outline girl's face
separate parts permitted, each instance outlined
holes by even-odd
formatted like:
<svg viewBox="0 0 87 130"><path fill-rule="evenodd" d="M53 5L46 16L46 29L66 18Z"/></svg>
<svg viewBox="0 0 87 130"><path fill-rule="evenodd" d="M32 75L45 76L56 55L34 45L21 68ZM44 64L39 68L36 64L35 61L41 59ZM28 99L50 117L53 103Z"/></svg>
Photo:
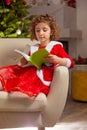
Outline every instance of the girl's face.
<svg viewBox="0 0 87 130"><path fill-rule="evenodd" d="M38 41L40 41L40 44L43 45L47 45L50 41L51 29L47 23L43 22L39 23L38 23L35 28L35 33Z"/></svg>

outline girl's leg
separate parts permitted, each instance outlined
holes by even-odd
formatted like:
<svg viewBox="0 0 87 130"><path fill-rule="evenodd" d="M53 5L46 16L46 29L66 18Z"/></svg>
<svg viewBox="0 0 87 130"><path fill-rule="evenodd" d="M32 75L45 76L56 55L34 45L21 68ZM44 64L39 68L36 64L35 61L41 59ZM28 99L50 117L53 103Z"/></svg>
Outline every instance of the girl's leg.
<svg viewBox="0 0 87 130"><path fill-rule="evenodd" d="M0 90L2 90L2 83L0 81Z"/></svg>

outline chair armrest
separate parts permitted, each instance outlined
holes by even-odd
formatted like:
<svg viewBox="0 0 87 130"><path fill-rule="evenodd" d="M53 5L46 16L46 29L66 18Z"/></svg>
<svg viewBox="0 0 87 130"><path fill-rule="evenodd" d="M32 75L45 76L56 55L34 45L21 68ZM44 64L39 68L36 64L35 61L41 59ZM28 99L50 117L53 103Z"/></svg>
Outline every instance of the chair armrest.
<svg viewBox="0 0 87 130"><path fill-rule="evenodd" d="M43 124L46 126L51 126L51 125L53 126L57 121L60 117L62 113L66 102L68 90L69 76L68 69L66 67L62 66L58 67L57 67L54 72L53 79L51 86L50 91L47 97L47 107L45 108L43 114L42 112L43 116Z"/></svg>

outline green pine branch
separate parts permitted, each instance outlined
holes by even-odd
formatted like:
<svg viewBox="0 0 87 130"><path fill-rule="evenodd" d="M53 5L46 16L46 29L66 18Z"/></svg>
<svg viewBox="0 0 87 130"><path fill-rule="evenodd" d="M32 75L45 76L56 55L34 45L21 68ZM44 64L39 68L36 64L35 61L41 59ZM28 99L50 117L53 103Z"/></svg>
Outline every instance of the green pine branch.
<svg viewBox="0 0 87 130"><path fill-rule="evenodd" d="M0 38L16 38L16 37L18 38L23 37L25 38L30 37L29 30L29 26L31 21L33 17L32 14L30 17L29 14L29 8L31 8L31 6L29 5L25 5L23 4L24 0L12 0L12 3L10 5L6 5L5 0L3 0L4 4L0 3Z"/></svg>

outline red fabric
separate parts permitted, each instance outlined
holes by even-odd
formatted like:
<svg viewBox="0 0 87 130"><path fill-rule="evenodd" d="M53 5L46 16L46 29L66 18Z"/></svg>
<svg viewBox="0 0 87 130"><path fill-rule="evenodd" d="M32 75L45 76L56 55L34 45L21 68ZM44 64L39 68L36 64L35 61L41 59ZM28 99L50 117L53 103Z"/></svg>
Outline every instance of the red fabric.
<svg viewBox="0 0 87 130"><path fill-rule="evenodd" d="M38 77L36 73L36 69L37 71L36 67L32 66L33 67L29 66L24 68L25 67L21 67L17 65L12 65L14 66L9 66L1 68L0 71L0 79L3 85L4 92L5 91L9 91L7 92L16 91L20 91L27 94L27 95L31 96L35 96L40 92L44 92L42 93L48 94L49 90L49 87L45 85L43 85L43 84ZM45 68L43 66L43 70L46 69L47 72L47 69Z"/></svg>
<svg viewBox="0 0 87 130"><path fill-rule="evenodd" d="M67 4L67 5L71 7L76 8L76 0L64 0Z"/></svg>
<svg viewBox="0 0 87 130"><path fill-rule="evenodd" d="M42 83L42 82L37 75L36 70L37 72L37 68L33 66L23 67L22 67L18 65L12 65L10 66L5 66L1 68L0 69L0 79L2 83L4 91L10 92L15 91L20 91L30 96L37 96L38 94L38 93L42 92L46 94L47 95L49 91L50 87ZM55 45L51 51L51 52L49 53L54 54L63 58L64 57L69 58L71 61L71 66L70 66L71 68L74 64L72 59L68 56L64 50L61 45ZM52 81L54 67L55 65L50 67L46 66L43 65L41 69L42 69L43 75L44 80L48 81Z"/></svg>

